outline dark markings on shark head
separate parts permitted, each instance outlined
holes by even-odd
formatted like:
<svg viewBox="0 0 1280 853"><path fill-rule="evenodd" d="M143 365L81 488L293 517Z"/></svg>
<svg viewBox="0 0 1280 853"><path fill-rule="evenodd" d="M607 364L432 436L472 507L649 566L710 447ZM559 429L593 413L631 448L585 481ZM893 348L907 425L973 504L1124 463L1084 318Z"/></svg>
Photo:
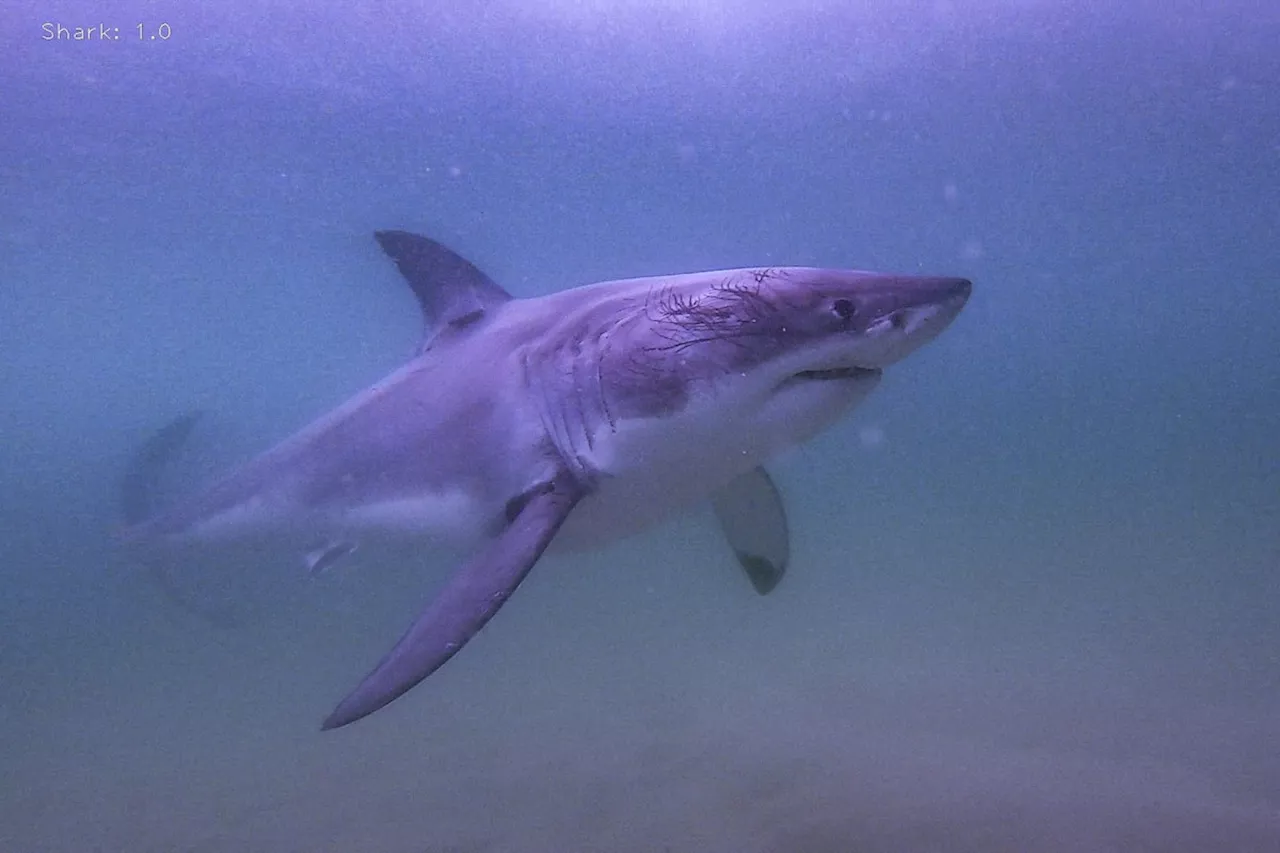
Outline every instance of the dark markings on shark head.
<svg viewBox="0 0 1280 853"><path fill-rule="evenodd" d="M599 283L531 299L515 299L475 266L440 243L407 232L385 230L374 235L413 289L425 324L418 355L389 376L191 499L141 521L158 468L190 431L191 421L179 420L150 443L125 481L125 502L135 522L125 535L139 544L271 535L294 538L312 571L323 572L369 538L391 535L450 541L471 555L387 655L323 722L326 729L344 726L387 705L452 658L496 613L547 548L593 547L644 529L701 500L709 499L737 561L758 594L769 594L788 570L790 544L782 497L761 463L834 423L875 388L884 370L932 339L953 321L969 297L971 283L961 278L904 276L834 269L776 267L707 272Z"/></svg>

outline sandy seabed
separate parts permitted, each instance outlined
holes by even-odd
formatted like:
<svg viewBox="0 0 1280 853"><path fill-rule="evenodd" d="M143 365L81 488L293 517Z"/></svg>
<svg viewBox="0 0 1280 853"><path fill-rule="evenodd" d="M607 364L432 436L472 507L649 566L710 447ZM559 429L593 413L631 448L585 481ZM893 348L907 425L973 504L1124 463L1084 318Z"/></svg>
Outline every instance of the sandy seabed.
<svg viewBox="0 0 1280 853"><path fill-rule="evenodd" d="M0 849L8 853L190 851L442 853L521 851L728 851L735 853L853 853L857 851L1170 851L1280 851L1280 707L1265 683L1251 696L1216 670L1234 648L1208 649L1199 663L1159 638L1181 636L1168 601L1140 617L1080 623L1106 596L1098 590L1065 601L1051 588L1030 592L981 580L939 581L931 571L859 579L815 570L788 577L789 590L761 601L726 566L693 574L662 548L702 550L693 560L717 564L713 538L692 532L692 540L624 544L604 555L549 559L487 630L440 674L383 712L339 732L320 733L318 721L398 633L423 585L411 572L358 565L312 587L243 628L227 631L196 625L133 587L135 619L118 621L110 632L7 656L3 768L0 796ZM833 553L800 555L810 566L840 559Z"/></svg>

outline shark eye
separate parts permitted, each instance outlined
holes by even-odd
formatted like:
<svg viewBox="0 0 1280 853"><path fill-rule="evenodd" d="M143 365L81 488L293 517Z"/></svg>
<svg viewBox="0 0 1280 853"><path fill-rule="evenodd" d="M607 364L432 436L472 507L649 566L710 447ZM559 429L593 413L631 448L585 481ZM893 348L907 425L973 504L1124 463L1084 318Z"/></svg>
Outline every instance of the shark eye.
<svg viewBox="0 0 1280 853"><path fill-rule="evenodd" d="M832 310L843 320L847 321L853 318L857 312L856 305L852 300L844 298L838 298L832 304Z"/></svg>

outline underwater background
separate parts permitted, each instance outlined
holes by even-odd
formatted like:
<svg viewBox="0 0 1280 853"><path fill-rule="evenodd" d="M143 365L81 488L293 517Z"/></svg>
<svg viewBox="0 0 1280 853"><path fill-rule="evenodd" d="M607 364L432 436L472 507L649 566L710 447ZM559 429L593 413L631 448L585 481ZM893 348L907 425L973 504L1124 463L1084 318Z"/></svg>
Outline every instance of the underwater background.
<svg viewBox="0 0 1280 853"><path fill-rule="evenodd" d="M676 0L205 4L16 1L0 17L0 514L0 851L432 851L831 851L1280 851L1280 5L1266 2L683 2ZM174 493L275 442L403 362L418 342L418 308L370 235L384 227L420 231L455 247L516 295L532 296L602 279L751 265L821 265L971 276L976 292L953 328L901 364L846 421L770 464L790 508L794 562L783 586L763 599L743 580L705 507L600 552L545 558L499 617L432 681L361 724L321 735L320 719L378 658L455 564L431 547L362 553L314 580L298 565L214 554L171 568L186 591L237 609L236 627L216 628L172 607L116 538L119 483L132 452L177 413L204 411ZM91 39L48 39L45 24L91 29Z"/></svg>

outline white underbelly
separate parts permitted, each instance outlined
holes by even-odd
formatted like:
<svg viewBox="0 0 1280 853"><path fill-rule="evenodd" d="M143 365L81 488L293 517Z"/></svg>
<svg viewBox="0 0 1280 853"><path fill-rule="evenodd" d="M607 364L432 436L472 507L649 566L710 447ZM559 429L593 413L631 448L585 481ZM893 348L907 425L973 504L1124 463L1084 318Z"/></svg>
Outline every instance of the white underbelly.
<svg viewBox="0 0 1280 853"><path fill-rule="evenodd" d="M594 547L640 532L709 497L714 491L760 463L771 450L749 436L725 436L691 418L674 421L632 421L619 424L616 432L597 442L595 463L600 471L595 490L576 507L555 542L558 548L574 549Z"/></svg>
<svg viewBox="0 0 1280 853"><path fill-rule="evenodd" d="M561 547L589 547L633 534L711 496L717 490L783 450L811 437L839 418L875 388L874 382L821 382L797 385L780 394L746 384L735 393L722 392L697 399L678 414L661 418L626 420L597 427L586 457L599 474L595 492L579 504L561 532Z"/></svg>

